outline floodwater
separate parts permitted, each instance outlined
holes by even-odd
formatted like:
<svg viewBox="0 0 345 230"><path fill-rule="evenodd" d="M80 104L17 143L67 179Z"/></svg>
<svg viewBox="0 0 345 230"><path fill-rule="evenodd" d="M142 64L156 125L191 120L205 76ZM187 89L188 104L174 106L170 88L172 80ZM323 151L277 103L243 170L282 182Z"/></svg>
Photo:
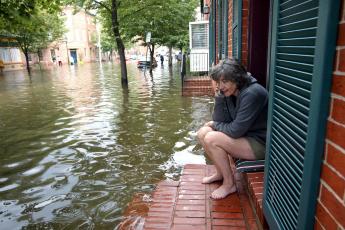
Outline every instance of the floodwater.
<svg viewBox="0 0 345 230"><path fill-rule="evenodd" d="M127 90L123 90L120 81L120 65L105 63L101 64L95 63L78 66L55 67L50 70L34 71L30 79L25 71L17 71L7 72L0 76L0 229L117 229L125 218L124 213L134 197L142 193L142 202L148 202L156 183L165 179L178 179L183 165L187 163L205 163L204 155L195 138L197 129L211 117L212 99L205 97L181 97L181 82L177 64L171 70L166 66L158 66L151 75L138 70L134 64L128 63L129 86Z"/></svg>

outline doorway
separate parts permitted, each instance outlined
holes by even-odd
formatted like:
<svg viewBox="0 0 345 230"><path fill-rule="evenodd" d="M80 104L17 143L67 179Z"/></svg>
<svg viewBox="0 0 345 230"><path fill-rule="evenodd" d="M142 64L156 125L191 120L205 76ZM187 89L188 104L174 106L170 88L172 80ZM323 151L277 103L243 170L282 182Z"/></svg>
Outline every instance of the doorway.
<svg viewBox="0 0 345 230"><path fill-rule="evenodd" d="M77 50L75 49L71 49L70 51L70 55L72 59L73 60L70 60L71 63L76 64L78 63L77 56Z"/></svg>
<svg viewBox="0 0 345 230"><path fill-rule="evenodd" d="M249 0L249 19L248 56L248 70L258 81L262 86L266 87L266 83L268 82L267 75L268 34L269 32L269 18L270 0L263 0L259 1L255 0Z"/></svg>

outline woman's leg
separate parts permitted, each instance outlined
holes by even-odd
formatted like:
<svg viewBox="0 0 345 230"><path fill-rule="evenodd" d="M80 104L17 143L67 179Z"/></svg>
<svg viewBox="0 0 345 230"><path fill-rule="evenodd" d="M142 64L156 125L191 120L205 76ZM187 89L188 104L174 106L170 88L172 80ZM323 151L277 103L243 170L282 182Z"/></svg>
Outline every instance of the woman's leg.
<svg viewBox="0 0 345 230"><path fill-rule="evenodd" d="M255 159L255 156L252 150L248 141L244 138L234 139L228 136L221 132L213 131L207 133L204 138L204 142L208 149L208 153L211 157L213 162L221 174L223 178L223 184L211 194L211 197L215 199L220 199L224 198L231 193L235 192L236 190L232 172L229 161L228 154L229 154L233 157L244 159Z"/></svg>
<svg viewBox="0 0 345 230"><path fill-rule="evenodd" d="M204 126L202 127L198 130L197 135L199 141L204 148L204 139L207 133L213 131L214 131L211 127L207 126Z"/></svg>
<svg viewBox="0 0 345 230"><path fill-rule="evenodd" d="M204 140L206 135L210 132L214 132L214 131L211 127L207 126L204 126L198 130L197 135L198 139L206 153L212 162L213 160L213 158L211 154L208 149L208 146L206 145ZM216 173L213 174L213 175L206 177L203 178L202 183L210 183L224 179L223 178L223 177L220 170L216 164Z"/></svg>

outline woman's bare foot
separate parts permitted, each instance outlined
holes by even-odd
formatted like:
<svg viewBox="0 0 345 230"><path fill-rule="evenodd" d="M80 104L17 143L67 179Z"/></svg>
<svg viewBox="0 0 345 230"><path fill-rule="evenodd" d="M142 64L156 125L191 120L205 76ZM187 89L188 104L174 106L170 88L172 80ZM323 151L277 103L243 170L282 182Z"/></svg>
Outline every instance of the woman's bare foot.
<svg viewBox="0 0 345 230"><path fill-rule="evenodd" d="M225 198L226 197L232 193L236 192L237 190L237 189L234 183L233 185L221 185L219 188L212 192L211 197L211 198L216 200Z"/></svg>
<svg viewBox="0 0 345 230"><path fill-rule="evenodd" d="M204 177L202 180L203 185L204 184L208 184L212 183L216 181L219 181L223 179L222 175L220 175L216 173L217 174L214 174L208 177Z"/></svg>

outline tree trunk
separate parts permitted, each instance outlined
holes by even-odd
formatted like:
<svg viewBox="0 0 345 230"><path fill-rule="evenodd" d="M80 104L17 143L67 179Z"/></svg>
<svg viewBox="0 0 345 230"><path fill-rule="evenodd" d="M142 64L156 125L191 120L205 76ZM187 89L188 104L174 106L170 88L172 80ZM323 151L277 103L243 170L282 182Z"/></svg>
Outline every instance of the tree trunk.
<svg viewBox="0 0 345 230"><path fill-rule="evenodd" d="M26 63L26 67L29 74L30 76L31 72L29 62L29 54L28 49L23 49L24 55L25 55Z"/></svg>
<svg viewBox="0 0 345 230"><path fill-rule="evenodd" d="M169 56L168 60L169 62L169 66L172 66L172 48L173 47L169 46Z"/></svg>
<svg viewBox="0 0 345 230"><path fill-rule="evenodd" d="M110 52L109 57L109 61L111 61L112 63L113 59L112 56L113 58L113 49L111 49Z"/></svg>
<svg viewBox="0 0 345 230"><path fill-rule="evenodd" d="M154 54L154 49L155 47L154 46L156 45L152 44L152 48L150 50L150 72L152 73L153 66Z"/></svg>
<svg viewBox="0 0 345 230"><path fill-rule="evenodd" d="M113 32L116 42L120 58L121 74L121 80L122 86L128 87L127 71L125 55L125 47L122 39L120 35L119 25L117 11L118 10L117 5L117 0L112 0L112 28Z"/></svg>
<svg viewBox="0 0 345 230"><path fill-rule="evenodd" d="M38 62L40 70L41 72L42 70L41 64L40 61L41 63L40 55L40 51L38 48L37 52Z"/></svg>

